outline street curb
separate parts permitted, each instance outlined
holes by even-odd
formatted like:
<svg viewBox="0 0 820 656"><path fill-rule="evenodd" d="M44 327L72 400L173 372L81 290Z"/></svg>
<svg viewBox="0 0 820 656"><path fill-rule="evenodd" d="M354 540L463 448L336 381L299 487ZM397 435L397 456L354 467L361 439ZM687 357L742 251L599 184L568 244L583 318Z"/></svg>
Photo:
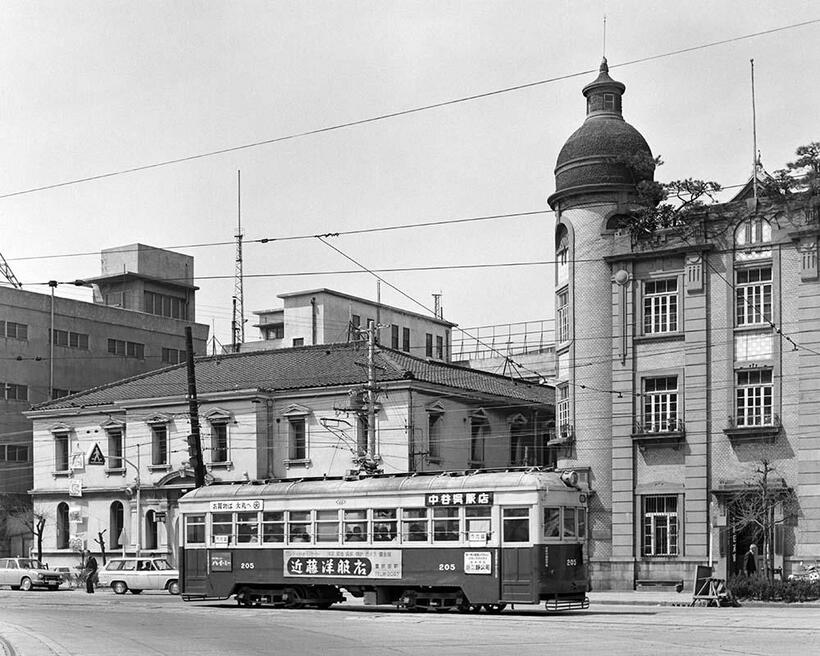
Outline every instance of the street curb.
<svg viewBox="0 0 820 656"><path fill-rule="evenodd" d="M590 606L605 605L628 606L669 607L691 607L691 600L687 601L649 600L613 599L590 599ZM738 602L739 607L752 608L779 608L790 609L795 608L820 609L820 601L786 603L782 602L771 602L748 600L746 601ZM724 606L729 609L732 606Z"/></svg>

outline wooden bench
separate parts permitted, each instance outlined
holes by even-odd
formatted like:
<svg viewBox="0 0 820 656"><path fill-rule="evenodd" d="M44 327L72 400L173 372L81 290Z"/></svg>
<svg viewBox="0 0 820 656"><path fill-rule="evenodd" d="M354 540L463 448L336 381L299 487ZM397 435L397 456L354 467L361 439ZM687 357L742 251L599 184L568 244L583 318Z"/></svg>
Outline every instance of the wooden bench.
<svg viewBox="0 0 820 656"><path fill-rule="evenodd" d="M683 588L683 579L636 579L636 590L644 590L662 588L675 588L676 592L681 592Z"/></svg>

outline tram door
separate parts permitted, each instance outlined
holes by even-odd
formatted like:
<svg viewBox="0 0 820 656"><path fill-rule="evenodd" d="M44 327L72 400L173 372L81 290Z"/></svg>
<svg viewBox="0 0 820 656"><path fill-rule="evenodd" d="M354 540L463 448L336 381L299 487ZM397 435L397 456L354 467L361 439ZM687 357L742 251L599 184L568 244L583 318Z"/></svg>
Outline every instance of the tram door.
<svg viewBox="0 0 820 656"><path fill-rule="evenodd" d="M502 507L502 537L500 550L501 554L501 600L509 602L531 602L534 597L533 586L535 582L533 578L534 569L533 556L533 548L530 542L530 507Z"/></svg>

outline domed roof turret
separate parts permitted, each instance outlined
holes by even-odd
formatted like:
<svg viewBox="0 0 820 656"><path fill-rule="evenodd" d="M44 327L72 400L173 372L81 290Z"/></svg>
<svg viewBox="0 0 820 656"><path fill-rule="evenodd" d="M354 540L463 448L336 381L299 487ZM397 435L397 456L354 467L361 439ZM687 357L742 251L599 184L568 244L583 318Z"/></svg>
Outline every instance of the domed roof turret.
<svg viewBox="0 0 820 656"><path fill-rule="evenodd" d="M636 184L643 179L651 179L652 175L640 177L625 163L640 152L652 159L651 150L642 135L622 118L622 97L626 85L612 79L609 75L607 62L605 57L600 66L598 78L586 85L582 91L587 100L587 116L582 126L571 135L559 153L555 170L556 190L547 200L553 209L565 199L586 194L634 192Z"/></svg>

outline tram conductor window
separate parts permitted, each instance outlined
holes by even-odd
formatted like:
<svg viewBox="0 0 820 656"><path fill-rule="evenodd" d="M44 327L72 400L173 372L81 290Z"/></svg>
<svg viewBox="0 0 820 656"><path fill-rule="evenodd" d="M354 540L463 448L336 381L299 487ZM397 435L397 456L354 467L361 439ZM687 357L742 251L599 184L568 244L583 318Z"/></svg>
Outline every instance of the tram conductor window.
<svg viewBox="0 0 820 656"><path fill-rule="evenodd" d="M561 521L560 508L556 507L548 507L544 509L544 538L555 538L560 539L561 535Z"/></svg>
<svg viewBox="0 0 820 656"><path fill-rule="evenodd" d="M506 542L529 542L529 508L503 508L503 540Z"/></svg>

